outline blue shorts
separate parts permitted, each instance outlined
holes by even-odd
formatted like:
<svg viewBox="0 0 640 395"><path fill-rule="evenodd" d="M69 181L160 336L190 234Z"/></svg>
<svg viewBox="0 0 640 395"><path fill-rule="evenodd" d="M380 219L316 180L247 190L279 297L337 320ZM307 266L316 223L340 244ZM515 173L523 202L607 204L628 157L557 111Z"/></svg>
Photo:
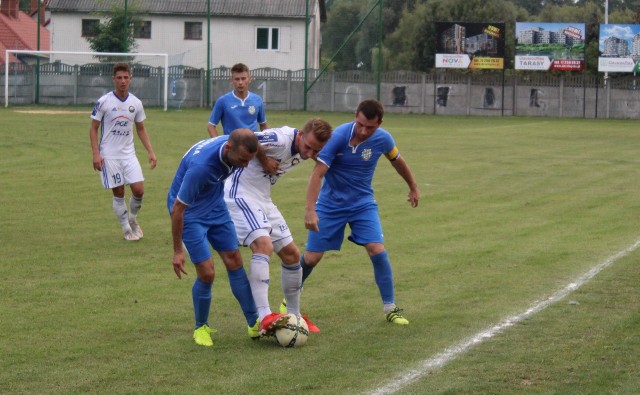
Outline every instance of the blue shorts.
<svg viewBox="0 0 640 395"><path fill-rule="evenodd" d="M195 264L203 262L209 259L212 255L209 244L217 251L233 251L238 249L238 241L234 225L226 209L224 213L214 220L208 218L206 221L186 220L184 222L182 240L189 254L191 262Z"/></svg>
<svg viewBox="0 0 640 395"><path fill-rule="evenodd" d="M344 239L344 234L347 223L351 230L351 234L347 238L352 242L359 245L365 245L371 243L384 243L384 239L377 206L372 205L356 211L330 211L318 210L317 214L319 218L319 232L309 231L306 246L306 251L319 252L324 252L330 250L340 250Z"/></svg>

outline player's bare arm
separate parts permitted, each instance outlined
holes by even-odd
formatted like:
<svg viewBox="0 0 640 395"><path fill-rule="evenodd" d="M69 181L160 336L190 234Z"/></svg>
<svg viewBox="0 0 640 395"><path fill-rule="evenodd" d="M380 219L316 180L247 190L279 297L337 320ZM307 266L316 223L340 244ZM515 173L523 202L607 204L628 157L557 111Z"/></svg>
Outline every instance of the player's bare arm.
<svg viewBox="0 0 640 395"><path fill-rule="evenodd" d="M143 122L136 122L136 129L138 136L140 139L148 154L148 159L151 169L155 168L157 164L157 159L154 152L147 132Z"/></svg>
<svg viewBox="0 0 640 395"><path fill-rule="evenodd" d="M262 167L264 172L267 174L273 175L277 173L279 167L279 163L276 159L272 158L267 155L266 151L262 145L258 145L258 150L256 154L256 158L257 158Z"/></svg>
<svg viewBox="0 0 640 395"><path fill-rule="evenodd" d="M184 212L187 206L178 200L176 200L172 209L171 213L173 248L174 252L173 257L173 267L177 277L181 279L183 274L187 274L184 267L185 260L185 256L183 248L182 235L184 220Z"/></svg>
<svg viewBox="0 0 640 395"><path fill-rule="evenodd" d="M98 136L98 132L100 124L100 121L92 120L90 128L90 139L92 150L92 157L93 166L94 170L101 171L103 166L103 159L100 153L99 147Z"/></svg>
<svg viewBox="0 0 640 395"><path fill-rule="evenodd" d="M208 122L207 129L210 136L211 137L216 137L218 136L218 132L216 126Z"/></svg>
<svg viewBox="0 0 640 395"><path fill-rule="evenodd" d="M267 123L266 122L264 123L259 124L259 127L261 131L263 131L269 128Z"/></svg>
<svg viewBox="0 0 640 395"><path fill-rule="evenodd" d="M305 225L306 229L314 231L319 231L318 222L319 222L315 206L319 195L322 183L322 179L328 170L328 166L321 162L316 161L315 165L310 177L307 190L305 213Z"/></svg>
<svg viewBox="0 0 640 395"><path fill-rule="evenodd" d="M413 177L412 173L407 164L400 155L390 162L397 172L405 181L409 187L408 200L413 208L417 207L420 197L420 192L416 182Z"/></svg>

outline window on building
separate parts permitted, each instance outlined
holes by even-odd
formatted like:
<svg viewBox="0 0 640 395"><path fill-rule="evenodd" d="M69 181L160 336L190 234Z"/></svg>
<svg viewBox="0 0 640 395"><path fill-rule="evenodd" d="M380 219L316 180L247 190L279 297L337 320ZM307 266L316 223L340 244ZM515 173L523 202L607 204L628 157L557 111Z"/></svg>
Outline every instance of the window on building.
<svg viewBox="0 0 640 395"><path fill-rule="evenodd" d="M143 21L135 25L134 28L134 38L150 39L151 37L151 21Z"/></svg>
<svg viewBox="0 0 640 395"><path fill-rule="evenodd" d="M82 19L82 37L93 37L97 36L98 27L100 22L99 19Z"/></svg>
<svg viewBox="0 0 640 395"><path fill-rule="evenodd" d="M279 50L280 46L280 42L279 37L280 33L280 29L276 27L257 27L256 32L256 49L261 50L271 50L275 51Z"/></svg>
<svg viewBox="0 0 640 395"><path fill-rule="evenodd" d="M185 39L196 40L202 40L202 22L185 22Z"/></svg>

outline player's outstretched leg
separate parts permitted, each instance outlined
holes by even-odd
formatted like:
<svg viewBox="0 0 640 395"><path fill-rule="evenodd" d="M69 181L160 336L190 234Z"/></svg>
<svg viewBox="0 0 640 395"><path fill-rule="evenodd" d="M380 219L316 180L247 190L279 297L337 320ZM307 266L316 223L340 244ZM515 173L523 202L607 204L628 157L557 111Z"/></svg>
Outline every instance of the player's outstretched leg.
<svg viewBox="0 0 640 395"><path fill-rule="evenodd" d="M394 299L394 291L393 276L390 262L386 250L370 257L373 265L374 273L374 277L377 285L384 305L385 317L387 321L396 324L405 325L410 322L402 316L401 311L395 304Z"/></svg>
<svg viewBox="0 0 640 395"><path fill-rule="evenodd" d="M227 270L229 280L232 292L236 299L240 305L246 320L248 333L250 337L254 338L254 329L256 321L258 318L257 309L251 292L251 288L244 267L240 267L239 269L233 270Z"/></svg>

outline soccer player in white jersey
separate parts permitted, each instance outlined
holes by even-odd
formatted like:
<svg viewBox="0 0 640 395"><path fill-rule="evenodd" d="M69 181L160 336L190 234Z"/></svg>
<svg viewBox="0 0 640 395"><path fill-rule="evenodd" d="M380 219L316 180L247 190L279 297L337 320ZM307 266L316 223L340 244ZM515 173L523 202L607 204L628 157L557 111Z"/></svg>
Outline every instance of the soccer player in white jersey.
<svg viewBox="0 0 640 395"><path fill-rule="evenodd" d="M260 162L256 159L252 160L246 168L237 168L225 183L225 200L236 229L239 245L249 246L252 252L249 279L254 300L258 311L261 334L268 335L272 333L270 329L281 324L285 314L271 312L268 298L269 280L269 263L271 254L275 251L282 261L281 268L281 281L287 307L287 313L300 315L300 293L302 281L302 269L300 265L300 251L294 242L289 228L285 220L271 198L271 188L279 178L288 172L296 165L309 158L314 159L331 136L332 130L330 123L318 118L314 118L307 121L301 130L285 126L255 133L268 157L278 162L278 171L273 174L266 174ZM311 332L318 332L318 328L307 320Z"/></svg>
<svg viewBox="0 0 640 395"><path fill-rule="evenodd" d="M101 97L96 103L91 115L90 138L93 156L93 169L100 172L103 188L112 190L113 196L113 209L122 229L125 240L135 241L143 238L143 232L137 221L137 215L141 207L144 193L144 180L140 164L136 156L132 130L134 125L139 138L148 154L148 159L151 169L156 168L157 160L143 122L146 117L142 103L139 99L129 92L129 86L132 79L130 67L127 63L115 63L112 78L115 89ZM132 194L129 201L129 208L125 200L125 187L128 183Z"/></svg>

